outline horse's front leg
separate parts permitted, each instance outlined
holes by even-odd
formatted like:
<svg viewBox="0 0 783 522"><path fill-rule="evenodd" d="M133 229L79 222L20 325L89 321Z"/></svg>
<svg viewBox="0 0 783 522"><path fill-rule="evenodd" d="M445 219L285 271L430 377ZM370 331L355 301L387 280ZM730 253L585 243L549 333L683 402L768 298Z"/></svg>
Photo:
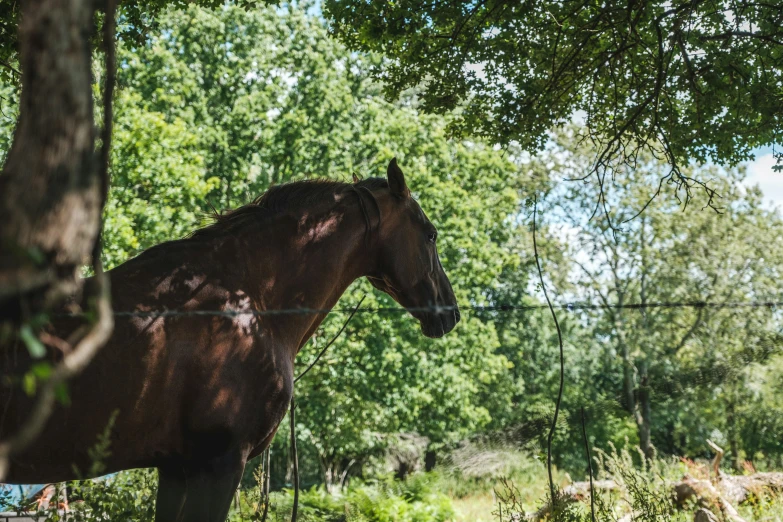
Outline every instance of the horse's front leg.
<svg viewBox="0 0 783 522"><path fill-rule="evenodd" d="M159 469L160 479L156 508L155 522L225 522L234 494L243 474L246 456L236 452L224 456L212 459L204 463L187 463L182 466L167 466Z"/></svg>

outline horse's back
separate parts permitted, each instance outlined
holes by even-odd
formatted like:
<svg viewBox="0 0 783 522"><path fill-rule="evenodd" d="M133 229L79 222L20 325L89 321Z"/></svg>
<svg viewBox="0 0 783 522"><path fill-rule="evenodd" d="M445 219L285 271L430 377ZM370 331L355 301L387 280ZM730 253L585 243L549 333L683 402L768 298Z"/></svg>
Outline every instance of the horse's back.
<svg viewBox="0 0 783 522"><path fill-rule="evenodd" d="M96 447L104 435L108 437L110 456L104 456L104 472L143 466L155 466L170 459L182 459L222 452L228 447L262 442L285 413L278 405L287 403L292 387L285 377L290 374L290 361L261 334L257 318L206 317L197 315L161 316L140 314L134 316L118 315L112 337L81 374L68 384L68 404L57 404L43 432L32 447L13 458L8 480L15 482L54 481L76 478L74 470L85 473L92 465L89 449ZM204 263L173 262L161 252L151 252L110 272L115 311L153 311L169 308L213 309L232 297L232 289L204 268ZM3 386L0 398L5 409L0 426L0 437L12 434L28 415L34 401L17 386ZM5 352L3 375L27 373L32 363L26 350L15 347L15 361ZM71 319L55 322L54 334L64 338L74 327Z"/></svg>

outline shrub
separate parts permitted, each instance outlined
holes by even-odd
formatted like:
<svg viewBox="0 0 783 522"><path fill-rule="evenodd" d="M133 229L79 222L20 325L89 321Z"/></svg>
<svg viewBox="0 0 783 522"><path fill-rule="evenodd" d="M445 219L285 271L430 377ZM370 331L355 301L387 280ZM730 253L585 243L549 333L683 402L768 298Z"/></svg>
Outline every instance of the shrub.
<svg viewBox="0 0 783 522"><path fill-rule="evenodd" d="M435 477L427 474L416 474L403 481L398 481L389 476L362 483L354 481L344 491L334 494L327 494L323 488L314 488L300 492L298 511L298 520L308 522L445 522L454 518L454 512L450 498L435 490ZM231 522L259 519L256 510L262 507L258 500L258 488L243 491L241 505L232 513ZM287 520L292 510L293 494L291 490L271 494L269 521Z"/></svg>

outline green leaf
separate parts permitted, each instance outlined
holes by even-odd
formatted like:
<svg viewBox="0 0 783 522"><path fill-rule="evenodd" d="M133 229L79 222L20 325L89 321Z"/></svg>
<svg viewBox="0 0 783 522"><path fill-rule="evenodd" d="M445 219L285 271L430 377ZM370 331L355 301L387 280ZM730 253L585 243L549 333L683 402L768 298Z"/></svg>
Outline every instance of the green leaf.
<svg viewBox="0 0 783 522"><path fill-rule="evenodd" d="M47 380L50 376L52 372L53 368L49 363L45 362L40 362L42 363L37 363L32 366L30 371L37 379L42 381Z"/></svg>
<svg viewBox="0 0 783 522"><path fill-rule="evenodd" d="M37 381L35 376L31 372L27 372L23 377L22 383L22 387L24 391L28 396L32 396L35 394L37 386Z"/></svg>
<svg viewBox="0 0 783 522"><path fill-rule="evenodd" d="M27 253L31 260L37 265L42 265L45 261L45 257L39 248L35 247L31 247L27 249Z"/></svg>
<svg viewBox="0 0 783 522"><path fill-rule="evenodd" d="M55 397L57 401L61 404L66 406L70 406L71 402L68 388L67 383L62 382L55 386L54 391Z"/></svg>
<svg viewBox="0 0 783 522"><path fill-rule="evenodd" d="M19 329L19 335L25 344L30 354L33 358L40 359L46 355L46 348L33 332L29 325L25 324Z"/></svg>

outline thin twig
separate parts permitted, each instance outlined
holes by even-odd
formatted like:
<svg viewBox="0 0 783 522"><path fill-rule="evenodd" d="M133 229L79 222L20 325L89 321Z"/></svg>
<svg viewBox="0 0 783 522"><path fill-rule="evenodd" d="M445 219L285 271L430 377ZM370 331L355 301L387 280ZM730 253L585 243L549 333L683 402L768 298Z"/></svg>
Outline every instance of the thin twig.
<svg viewBox="0 0 783 522"><path fill-rule="evenodd" d="M43 429L53 410L55 402L55 389L83 370L109 338L113 329L113 318L111 313L109 283L107 278L98 259L95 279L98 286L97 313L97 320L88 332L75 347L53 370L48 380L42 383L37 400L25 422L14 435L0 444L0 480L5 477L8 471L10 456L23 451L31 445Z"/></svg>
<svg viewBox="0 0 783 522"><path fill-rule="evenodd" d="M312 363L298 376L294 379L294 383L298 382L298 381L314 367L327 350L337 339L343 332L350 321L356 313L366 297L365 293L358 303L335 336L331 339L321 351Z"/></svg>
<svg viewBox="0 0 783 522"><path fill-rule="evenodd" d="M113 106L113 94L116 81L116 57L115 32L116 0L107 0L105 11L103 31L103 41L105 57L105 75L103 95L103 128L101 134L102 144L100 154L99 175L102 207L107 198L109 186L109 173L110 153L112 134Z"/></svg>
<svg viewBox="0 0 783 522"><path fill-rule="evenodd" d="M9 69L14 73L19 76L21 76L21 72L16 68L8 62L4 60L0 60L0 65L1 65Z"/></svg>
<svg viewBox="0 0 783 522"><path fill-rule="evenodd" d="M72 349L71 344L67 341L45 331L41 331L38 335L40 341L46 345L51 346L55 348L64 354L69 353Z"/></svg>
<svg viewBox="0 0 783 522"><path fill-rule="evenodd" d="M267 448L262 452L260 465L261 469L261 482L258 489L259 493L259 498L256 504L255 508L254 513L258 513L260 511L262 503L264 502L264 486L266 482L267 469L266 464Z"/></svg>
<svg viewBox="0 0 783 522"><path fill-rule="evenodd" d="M546 301L556 327L558 337L560 362L560 374L559 387L553 419L547 439L547 467L552 507L554 510L556 501L554 484L552 474L552 443L559 414L563 392L564 384L564 355L562 335L557 317L547 292L540 263L537 246L536 233L537 197L538 196L534 195L533 226L533 237L534 255L539 278Z"/></svg>

